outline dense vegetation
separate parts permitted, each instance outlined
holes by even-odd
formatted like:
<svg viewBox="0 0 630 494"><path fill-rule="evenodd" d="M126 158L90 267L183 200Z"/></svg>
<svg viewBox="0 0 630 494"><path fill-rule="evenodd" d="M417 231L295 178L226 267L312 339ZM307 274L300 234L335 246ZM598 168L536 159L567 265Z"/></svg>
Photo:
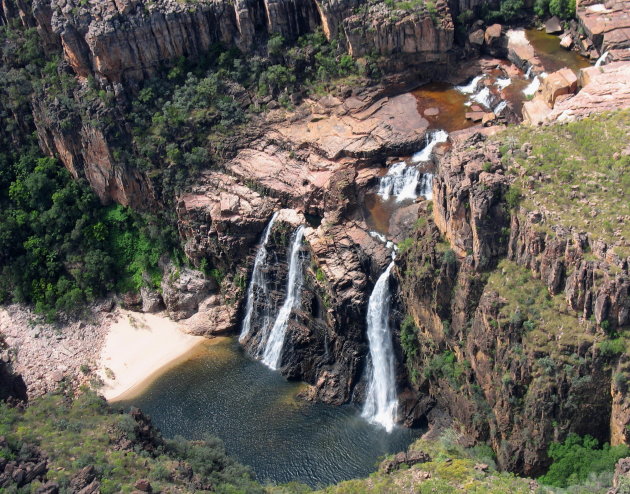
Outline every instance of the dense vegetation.
<svg viewBox="0 0 630 494"><path fill-rule="evenodd" d="M0 117L2 125L0 132L0 302L23 302L33 304L39 312L53 319L60 312L76 312L86 303L113 290L124 292L138 289L143 282L143 274L152 285L157 282L157 261L161 254L172 252L176 248L174 232L153 216L138 214L121 207L102 207L85 180L74 180L67 170L54 159L42 157L34 135L30 99L36 93L50 91L47 97L63 94L73 83L58 67L58 61L44 56L36 30L7 25L0 27L0 45L3 49L0 67Z"/></svg>
<svg viewBox="0 0 630 494"><path fill-rule="evenodd" d="M626 445L611 446L606 443L599 449L599 441L587 435L582 437L575 434L570 434L563 443L553 443L549 449L549 455L553 462L547 474L540 478L541 482L552 486L563 487L584 482L592 475L613 471L616 463L619 459L630 455L630 448Z"/></svg>
<svg viewBox="0 0 630 494"><path fill-rule="evenodd" d="M215 439L191 442L179 438L164 441L156 430L147 430L147 423L128 414L116 412L101 398L90 392L83 392L75 401L59 393L48 395L32 403L23 411L0 403L0 435L6 439L6 446L0 448L0 458L19 461L31 457L34 451L39 451L48 462L47 480L56 482L64 493L74 477L86 466L94 466L101 493L130 492L138 479L148 478L157 491L176 489L181 492L210 491L220 493L263 493L263 488L253 480L250 471L226 456L222 444ZM34 492L39 483L35 482L28 487ZM18 492L13 485L7 492Z"/></svg>
<svg viewBox="0 0 630 494"><path fill-rule="evenodd" d="M114 290L121 292L140 289L144 273L158 275L157 264L161 254L173 250L172 237L150 215L140 215L120 206L102 207L85 181L75 181L57 161L51 158L40 158L35 154L23 154L19 156L9 156L1 163L0 188L0 302L11 301L33 303L38 311L52 317L59 311L68 312L75 311L87 302ZM159 281L158 277L151 280L154 284Z"/></svg>

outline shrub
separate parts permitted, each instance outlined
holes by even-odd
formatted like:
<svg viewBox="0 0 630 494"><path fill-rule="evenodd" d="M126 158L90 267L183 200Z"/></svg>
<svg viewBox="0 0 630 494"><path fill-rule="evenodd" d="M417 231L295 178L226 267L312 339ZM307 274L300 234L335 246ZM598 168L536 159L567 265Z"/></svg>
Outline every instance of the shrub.
<svg viewBox="0 0 630 494"><path fill-rule="evenodd" d="M557 487L564 487L585 482L591 473L598 473L613 470L617 460L630 454L630 447L623 445L611 447L606 443L600 449L598 440L588 435L582 437L574 433L570 433L563 443L555 442L549 446L548 455L553 461L547 473L538 479L543 483Z"/></svg>
<svg viewBox="0 0 630 494"><path fill-rule="evenodd" d="M513 184L508 190L505 195L505 199L510 209L515 209L521 201L522 195L521 188Z"/></svg>
<svg viewBox="0 0 630 494"><path fill-rule="evenodd" d="M624 353L626 347L625 338L621 337L613 339L607 339L599 343L598 347L601 353L605 357L613 357Z"/></svg>

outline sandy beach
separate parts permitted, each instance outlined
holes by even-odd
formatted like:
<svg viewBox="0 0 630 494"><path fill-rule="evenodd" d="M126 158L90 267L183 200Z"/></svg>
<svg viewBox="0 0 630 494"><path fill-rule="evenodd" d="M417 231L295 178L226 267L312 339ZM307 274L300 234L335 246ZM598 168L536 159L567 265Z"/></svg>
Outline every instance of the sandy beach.
<svg viewBox="0 0 630 494"><path fill-rule="evenodd" d="M121 310L117 322L112 324L101 351L98 373L105 383L100 391L108 401L115 401L128 396L131 389L136 388L158 374L163 369L184 356L196 346L208 341L206 338L187 334L182 331L179 324L159 314L147 314Z"/></svg>

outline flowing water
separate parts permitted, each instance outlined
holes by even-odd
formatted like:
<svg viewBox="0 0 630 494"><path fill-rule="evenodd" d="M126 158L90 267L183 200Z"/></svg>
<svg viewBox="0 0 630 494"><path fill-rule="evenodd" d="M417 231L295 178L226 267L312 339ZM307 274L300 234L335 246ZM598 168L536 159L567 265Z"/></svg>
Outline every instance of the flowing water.
<svg viewBox="0 0 630 494"><path fill-rule="evenodd" d="M285 299L272 328L266 343L262 358L262 362L275 371L280 366L286 330L291 312L299 303L299 297L303 279L302 264L300 254L304 232L304 227L300 226L294 234L289 255L289 269Z"/></svg>
<svg viewBox="0 0 630 494"><path fill-rule="evenodd" d="M228 454L252 468L259 480L279 482L299 481L316 486L369 475L374 469L379 457L404 450L422 431L397 427L390 433L362 418L358 409L352 405L334 406L304 401L296 397L304 388L298 383L290 382L258 361L248 357L235 339L222 338L201 346L191 355L191 359L180 364L157 379L140 395L121 405L137 406L150 415L166 437L180 435L189 439L201 439L207 434L218 436L224 441Z"/></svg>
<svg viewBox="0 0 630 494"><path fill-rule="evenodd" d="M575 72L582 68L589 67L591 64L589 60L576 52L568 50L560 46L560 37L545 33L544 30L529 29L525 31L527 38L533 47L545 70L549 73L557 71L564 67L568 67Z"/></svg>
<svg viewBox="0 0 630 494"><path fill-rule="evenodd" d="M253 313L255 298L257 296L262 299L266 299L269 291L264 271L267 255L267 250L266 248L270 233L278 213L275 212L265 229L263 233L261 242L256 254L250 283L247 291L246 300L245 314L239 339L240 341L244 341L251 331L251 322ZM271 320L271 317L268 308L263 316L263 320L261 327L265 332Z"/></svg>
<svg viewBox="0 0 630 494"><path fill-rule="evenodd" d="M468 111L465 104L468 98L468 95L457 90L453 85L445 83L429 83L413 91L419 111L429 123L429 130L436 130L442 129L449 133L470 127L475 124L464 115ZM424 111L430 108L437 109L438 113L434 115L426 114Z"/></svg>
<svg viewBox="0 0 630 494"><path fill-rule="evenodd" d="M432 183L433 175L430 173L421 173L417 166L407 164L403 161L398 163L393 164L385 175L381 177L377 194L381 197L383 201L387 201L391 198L395 198L396 202L401 202L407 200L413 200L417 198L418 194L428 199L432 199ZM442 130L426 132L426 144L424 148L412 156L411 162L416 164L429 160L436 145L448 141L448 133Z"/></svg>
<svg viewBox="0 0 630 494"><path fill-rule="evenodd" d="M377 281L369 300L367 318L367 331L371 359L370 376L367 395L362 414L370 422L383 426L387 432L392 431L395 425L398 406L395 377L395 365L391 331L389 324L391 295L389 285L390 272L394 265L393 260Z"/></svg>
<svg viewBox="0 0 630 494"><path fill-rule="evenodd" d="M597 67L599 67L608 62L607 61L607 60L609 52L607 51L606 51L598 58L594 66Z"/></svg>

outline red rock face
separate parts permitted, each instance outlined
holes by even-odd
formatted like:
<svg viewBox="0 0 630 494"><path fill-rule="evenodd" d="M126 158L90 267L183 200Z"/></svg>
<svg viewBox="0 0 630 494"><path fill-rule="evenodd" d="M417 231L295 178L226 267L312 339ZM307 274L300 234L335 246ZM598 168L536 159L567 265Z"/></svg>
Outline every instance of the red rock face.
<svg viewBox="0 0 630 494"><path fill-rule="evenodd" d="M67 60L78 75L85 77L92 74L108 82L139 81L153 74L157 66L182 56L194 57L203 53L215 42L234 45L245 51L258 50L260 33L267 35L278 34L290 41L321 26L330 38L342 31L346 34L349 54L359 57L371 52L386 55L406 54L406 64L444 62L446 53L452 47L454 30L449 10L445 2L437 2L438 20L434 21L426 14L411 14L399 21L393 21L390 14L391 8L382 3L366 7L372 28L365 18L353 12L364 3L356 0L278 0L225 2L221 0L207 0L186 4L172 0L161 0L157 2L126 0L99 2L84 7L73 0L62 3L58 0L53 0L52 9L43 7L44 0L36 18L48 37L59 37Z"/></svg>
<svg viewBox="0 0 630 494"><path fill-rule="evenodd" d="M585 2L579 2L579 6L577 16L580 23L600 54L612 50L630 49L630 2L627 0L619 0L602 3L593 0Z"/></svg>
<svg viewBox="0 0 630 494"><path fill-rule="evenodd" d="M544 212L507 211L502 205L502 195L510 181L492 144L468 132L440 160L434 182L433 223L414 233L414 246L400 256L398 267L402 273L400 291L404 312L412 317L417 328L418 351L406 363L417 372L413 390L436 401L418 407L419 413L431 417L435 410L446 411L464 430L472 441L490 440L501 467L531 475L540 474L548 463L546 452L549 443L570 432L599 434L602 441L627 442L627 426L630 420L625 379L614 380L612 376L617 373L622 376L628 363L625 357L611 359L598 351L590 336L578 338L568 330L543 336L542 343L531 339L511 320L498 316L508 297L486 285L485 277L493 263L504 256L530 271L533 279L542 281L550 293L564 295L578 326L578 318L610 321L611 326L629 324L630 290L626 259L621 259L603 242L591 242L586 234L557 227L548 235L535 228L544 218ZM442 359L445 352L452 352L457 362L465 362L464 379L433 372L432 362ZM539 368L540 361L553 363L558 353L582 358L579 365L558 366L548 375ZM448 263L439 245L444 236L459 260ZM597 259L585 260L586 251ZM612 372L610 362L617 366Z"/></svg>

